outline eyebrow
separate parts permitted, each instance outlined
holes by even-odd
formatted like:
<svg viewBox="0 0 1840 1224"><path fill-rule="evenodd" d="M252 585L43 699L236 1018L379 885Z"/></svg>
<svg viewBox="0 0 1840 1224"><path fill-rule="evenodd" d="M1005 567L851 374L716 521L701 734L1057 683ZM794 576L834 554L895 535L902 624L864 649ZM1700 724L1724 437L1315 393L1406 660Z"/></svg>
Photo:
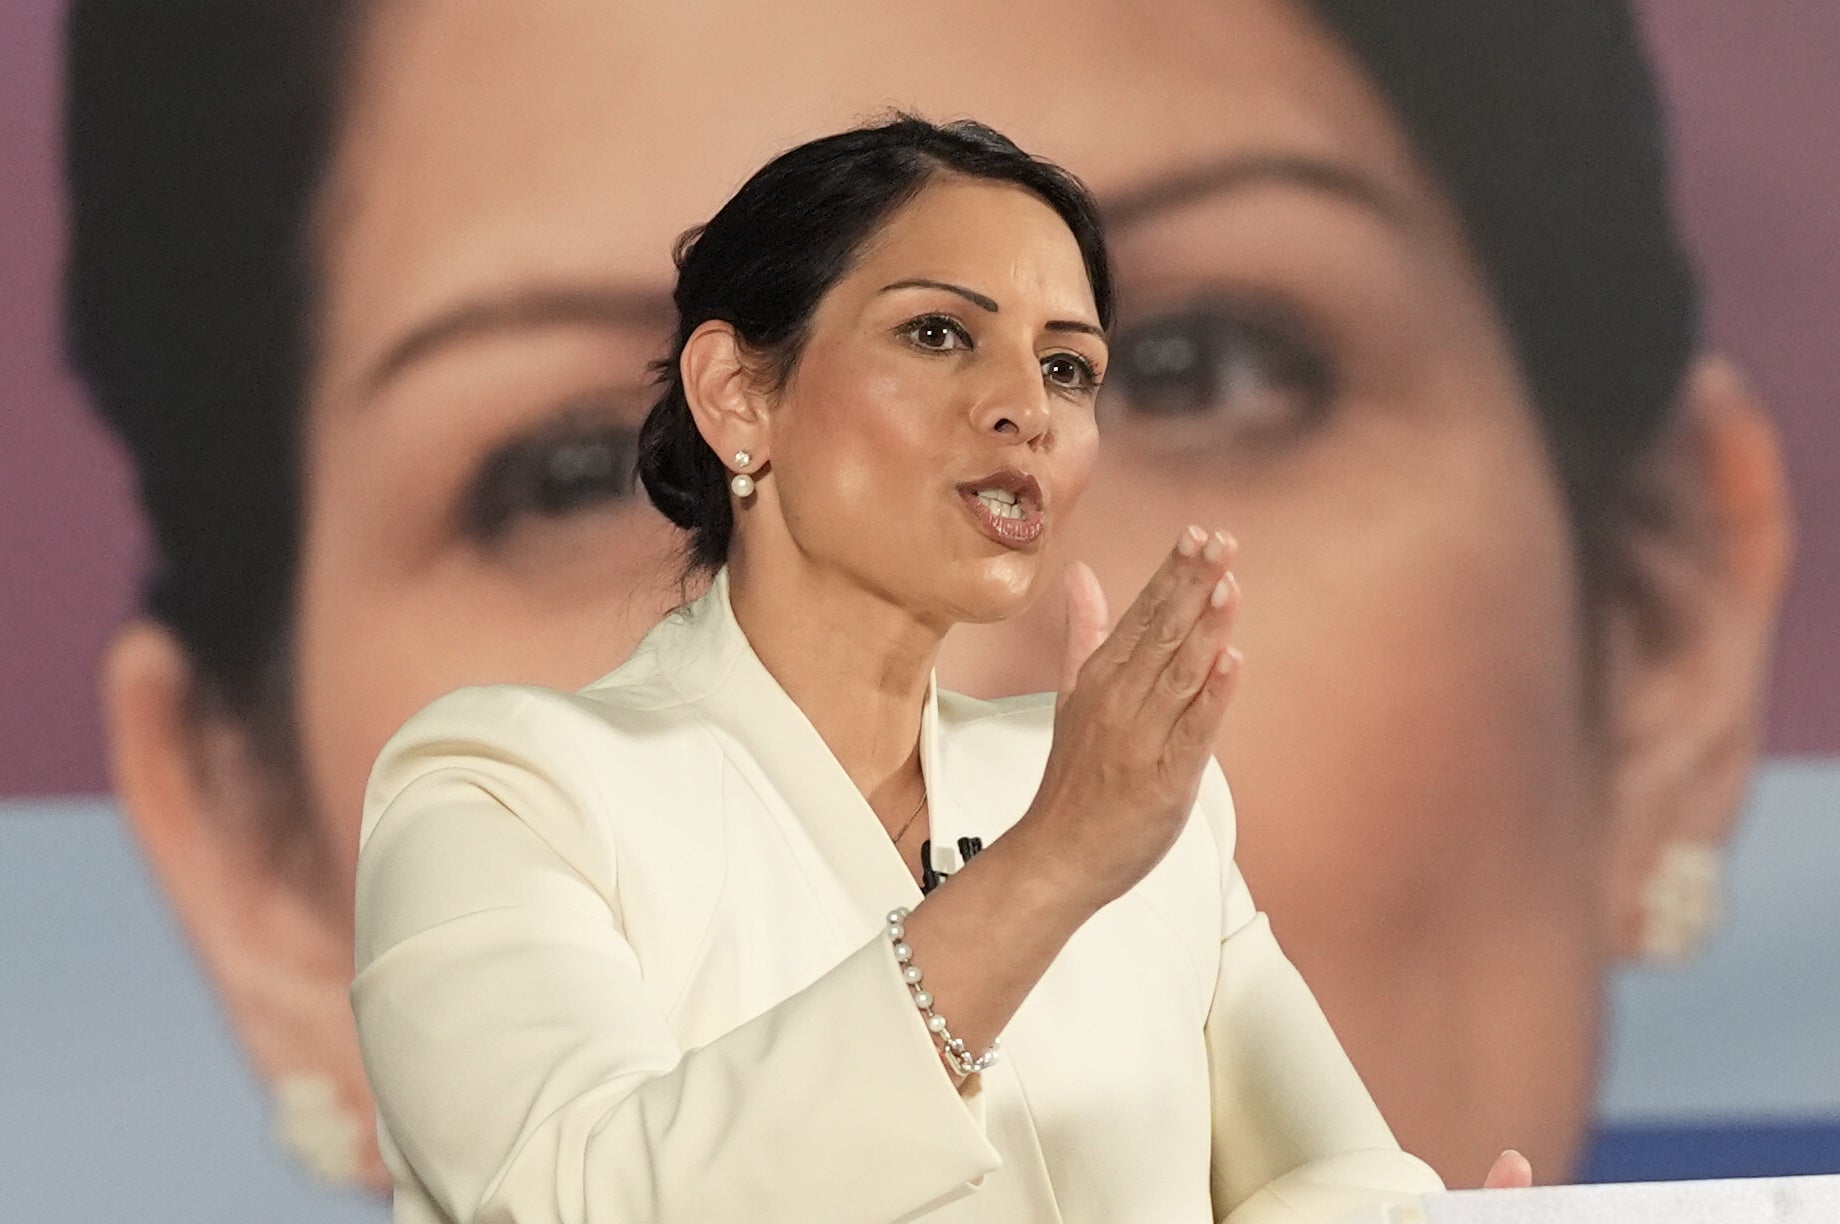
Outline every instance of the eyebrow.
<svg viewBox="0 0 1840 1224"><path fill-rule="evenodd" d="M1123 228L1139 225L1159 215L1212 197L1276 184L1294 186L1334 196L1362 207L1398 225L1406 225L1408 210L1394 195L1371 178L1350 165L1311 156L1288 154L1240 155L1191 167L1149 180L1101 204L1101 214L1108 228Z"/></svg>
<svg viewBox="0 0 1840 1224"><path fill-rule="evenodd" d="M890 283L879 292L885 293L906 288L931 288L946 291L962 297L990 313L999 313L999 305L993 298L963 286L948 282L925 278L909 278Z"/></svg>
<svg viewBox="0 0 1840 1224"><path fill-rule="evenodd" d="M635 288L541 284L464 300L419 324L389 346L372 367L364 383L366 394L372 394L412 365L440 349L481 336L575 324L652 329L669 325L675 315L668 292Z"/></svg>
<svg viewBox="0 0 1840 1224"><path fill-rule="evenodd" d="M905 288L932 288L952 293L962 297L990 313L999 313L999 304L995 299L971 289L953 283L926 278L908 278L888 284L880 291L884 293ZM1102 339L1107 339L1104 329L1096 325L1076 320L1050 320L1043 325L1045 331L1089 334Z"/></svg>

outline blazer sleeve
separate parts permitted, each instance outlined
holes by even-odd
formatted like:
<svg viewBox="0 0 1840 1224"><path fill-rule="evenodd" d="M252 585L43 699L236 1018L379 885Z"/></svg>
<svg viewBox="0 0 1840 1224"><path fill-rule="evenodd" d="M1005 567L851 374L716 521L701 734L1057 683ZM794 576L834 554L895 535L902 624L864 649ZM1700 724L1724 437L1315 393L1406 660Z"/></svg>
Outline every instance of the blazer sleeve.
<svg viewBox="0 0 1840 1224"><path fill-rule="evenodd" d="M1212 1191L1215 1215L1226 1224L1329 1224L1383 1204L1415 1205L1421 1196L1444 1188L1430 1167L1400 1149L1304 981L1275 942L1266 916L1257 911L1233 858L1235 827L1231 795L1217 765L1210 764L1199 801L1215 836L1222 864L1223 924L1216 987L1206 1024L1212 1100Z"/></svg>
<svg viewBox="0 0 1840 1224"><path fill-rule="evenodd" d="M351 992L364 1059L386 1133L420 1189L452 1220L518 1221L901 1220L964 1195L1001 1161L983 1132L981 1106L962 1098L943 1068L880 932L808 987L700 1049L681 1049L623 931L613 839L583 731L589 717L564 694L477 688L449 696L420 714L384 749L368 791L357 887L357 975Z"/></svg>

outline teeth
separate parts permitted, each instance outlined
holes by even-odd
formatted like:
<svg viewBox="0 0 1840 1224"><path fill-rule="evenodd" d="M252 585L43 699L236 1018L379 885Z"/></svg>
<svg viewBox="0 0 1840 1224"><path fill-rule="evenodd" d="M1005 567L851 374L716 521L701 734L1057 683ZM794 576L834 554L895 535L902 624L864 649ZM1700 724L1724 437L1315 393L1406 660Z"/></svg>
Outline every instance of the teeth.
<svg viewBox="0 0 1840 1224"><path fill-rule="evenodd" d="M998 491L981 491L977 496L996 517L1019 520L1027 516L1024 508L1016 502L1012 495Z"/></svg>
<svg viewBox="0 0 1840 1224"><path fill-rule="evenodd" d="M980 490L978 495L986 499L993 499L1008 504L1015 504L1018 499L1014 493L1004 489L993 489Z"/></svg>

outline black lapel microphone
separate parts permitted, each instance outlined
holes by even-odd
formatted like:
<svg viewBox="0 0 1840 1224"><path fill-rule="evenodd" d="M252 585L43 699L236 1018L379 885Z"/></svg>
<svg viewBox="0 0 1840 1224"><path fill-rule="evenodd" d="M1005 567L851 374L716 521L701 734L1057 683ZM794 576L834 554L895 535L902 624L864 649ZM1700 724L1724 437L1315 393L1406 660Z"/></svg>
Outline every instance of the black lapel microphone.
<svg viewBox="0 0 1840 1224"><path fill-rule="evenodd" d="M951 873L941 873L934 868L931 851L931 840L923 841L920 852L921 870L921 887L923 895L930 894ZM959 837L956 842L962 864L967 863L981 851L984 844L980 837Z"/></svg>

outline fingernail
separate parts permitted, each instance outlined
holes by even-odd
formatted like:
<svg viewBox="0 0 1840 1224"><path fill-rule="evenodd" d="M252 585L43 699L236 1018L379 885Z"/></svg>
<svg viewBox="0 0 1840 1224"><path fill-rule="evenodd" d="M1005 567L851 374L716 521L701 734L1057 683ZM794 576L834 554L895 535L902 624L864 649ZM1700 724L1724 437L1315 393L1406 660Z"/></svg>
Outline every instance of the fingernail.
<svg viewBox="0 0 1840 1224"><path fill-rule="evenodd" d="M1218 563L1224 558L1227 546L1226 539L1222 533L1216 531L1208 540L1204 551L1206 559L1211 563Z"/></svg>
<svg viewBox="0 0 1840 1224"><path fill-rule="evenodd" d="M1216 664L1216 671L1220 674L1224 675L1230 672L1244 660L1240 651L1235 647L1229 646L1218 656Z"/></svg>
<svg viewBox="0 0 1840 1224"><path fill-rule="evenodd" d="M1200 528L1192 525L1185 529L1179 537L1176 547L1178 555L1184 558L1193 558L1199 551L1205 536Z"/></svg>
<svg viewBox="0 0 1840 1224"><path fill-rule="evenodd" d="M1209 601L1211 606L1216 609L1223 607L1228 601L1231 595L1232 583L1230 575L1219 580L1210 594Z"/></svg>

